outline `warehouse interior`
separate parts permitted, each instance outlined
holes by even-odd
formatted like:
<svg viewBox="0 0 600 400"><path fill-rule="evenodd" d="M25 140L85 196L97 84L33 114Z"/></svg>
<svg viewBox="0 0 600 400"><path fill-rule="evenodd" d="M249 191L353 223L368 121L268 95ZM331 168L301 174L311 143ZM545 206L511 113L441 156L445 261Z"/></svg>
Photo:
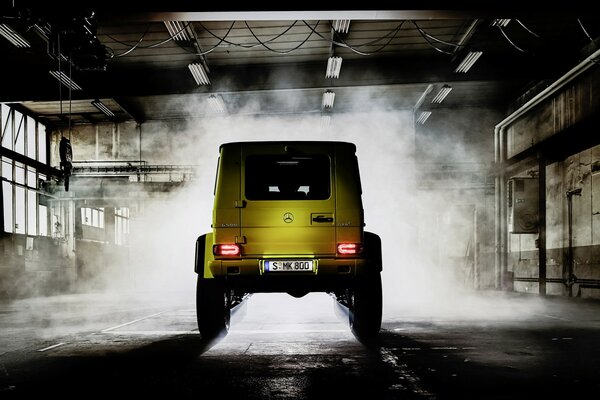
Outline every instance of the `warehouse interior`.
<svg viewBox="0 0 600 400"><path fill-rule="evenodd" d="M339 140L356 142L361 169L367 226L381 233L384 246L384 285L388 304L428 296L466 291L501 291L585 298L600 298L600 241L599 48L600 20L584 10L517 10L483 11L472 8L443 10L235 11L193 9L175 2L169 7L117 7L111 1L98 7L57 10L47 5L18 1L3 11L0 27L3 83L0 90L2 141L2 195L0 247L0 298L11 299L106 290L193 287L193 249L195 238L210 229L214 176L219 144L239 140ZM61 138L69 139L74 156L68 192L59 150Z"/></svg>

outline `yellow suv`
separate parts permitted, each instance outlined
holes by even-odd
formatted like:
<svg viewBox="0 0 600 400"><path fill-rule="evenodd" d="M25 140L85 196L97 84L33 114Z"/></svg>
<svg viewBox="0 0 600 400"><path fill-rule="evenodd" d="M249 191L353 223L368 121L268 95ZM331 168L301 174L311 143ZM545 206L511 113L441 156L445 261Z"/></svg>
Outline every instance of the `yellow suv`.
<svg viewBox="0 0 600 400"><path fill-rule="evenodd" d="M221 145L216 181L212 225L212 232L199 237L196 244L197 302L197 315L199 331L203 337L214 338L226 334L229 328L230 312L251 293L286 292L295 297L301 297L310 292L328 292L348 310L350 328L359 340L373 338L380 330L382 314L382 289L380 273L382 269L381 242L378 236L363 230L364 224L361 186L355 145L349 142L291 142L235 142Z"/></svg>

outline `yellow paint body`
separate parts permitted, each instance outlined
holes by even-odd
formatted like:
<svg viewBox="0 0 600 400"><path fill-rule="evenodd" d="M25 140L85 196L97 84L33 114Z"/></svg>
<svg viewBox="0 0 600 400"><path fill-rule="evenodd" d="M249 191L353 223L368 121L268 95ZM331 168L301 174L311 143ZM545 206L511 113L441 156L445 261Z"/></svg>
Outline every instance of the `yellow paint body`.
<svg viewBox="0 0 600 400"><path fill-rule="evenodd" d="M341 142L240 142L221 145L213 212L213 235L207 236L204 277L225 277L229 275L251 275L261 278L265 273L265 261L281 259L288 260L313 260L314 270L310 272L293 272L285 275L355 275L367 266L366 260L359 255L342 255L337 253L337 243L362 243L364 221L358 165L353 144ZM291 171L288 179L296 180L299 165L309 165L312 176L299 177L300 187L305 193L293 192L306 198L278 198L280 188L274 183L288 180L285 171ZM241 255L232 257L212 255L212 245L217 244L240 244ZM265 185L265 192L258 194L255 184ZM311 197L313 188L319 188L315 198Z"/></svg>

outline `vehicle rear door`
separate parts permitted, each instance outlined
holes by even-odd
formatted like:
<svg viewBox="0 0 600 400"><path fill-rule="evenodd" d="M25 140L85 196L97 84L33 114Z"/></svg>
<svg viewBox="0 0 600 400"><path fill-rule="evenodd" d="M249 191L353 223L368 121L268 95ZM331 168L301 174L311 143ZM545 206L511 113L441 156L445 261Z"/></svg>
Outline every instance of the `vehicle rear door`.
<svg viewBox="0 0 600 400"><path fill-rule="evenodd" d="M335 255L335 203L334 145L329 144L307 143L265 143L249 144L242 149L242 195L245 203L241 211L241 232L244 242L244 252L246 256L316 256Z"/></svg>

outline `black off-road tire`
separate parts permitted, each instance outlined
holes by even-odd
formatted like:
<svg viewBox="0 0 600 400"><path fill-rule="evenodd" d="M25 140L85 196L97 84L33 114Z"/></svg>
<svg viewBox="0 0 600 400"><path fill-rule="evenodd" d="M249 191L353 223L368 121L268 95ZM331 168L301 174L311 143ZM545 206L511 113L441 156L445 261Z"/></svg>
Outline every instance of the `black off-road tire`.
<svg viewBox="0 0 600 400"><path fill-rule="evenodd" d="M351 330L357 339L362 342L367 342L373 340L378 334L381 327L383 307L383 298L381 276L379 272L371 272L369 274L359 277L354 289L352 304L349 310L349 321Z"/></svg>
<svg viewBox="0 0 600 400"><path fill-rule="evenodd" d="M229 330L230 322L230 311L226 294L225 286L219 281L215 279L207 279L198 275L196 301L197 320L199 331L203 339L211 340L225 336Z"/></svg>

